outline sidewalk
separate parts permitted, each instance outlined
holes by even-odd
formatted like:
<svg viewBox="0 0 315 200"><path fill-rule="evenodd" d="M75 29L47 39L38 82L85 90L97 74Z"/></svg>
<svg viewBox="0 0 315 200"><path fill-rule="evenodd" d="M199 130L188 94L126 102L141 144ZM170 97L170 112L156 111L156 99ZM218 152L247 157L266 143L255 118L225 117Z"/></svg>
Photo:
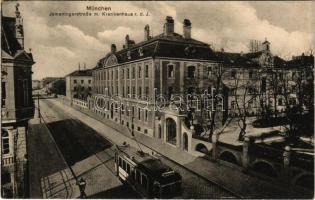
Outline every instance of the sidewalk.
<svg viewBox="0 0 315 200"><path fill-rule="evenodd" d="M253 177L226 166L211 162L203 158L194 156L176 148L170 145L166 144L144 135L137 135L137 139L142 145L142 150L150 153L154 150L196 173L205 178L222 186L244 198L299 198L303 197L305 198L309 197L299 193L291 188L280 188L279 186L273 185L269 182ZM93 113L87 110L81 109L80 111L72 107L68 106L57 100L49 100L73 117L78 119L90 126L106 138L117 144L121 144L125 141L131 145L137 147L136 142L130 138L130 135L126 128L123 128L113 122L102 120ZM117 137L118 133L120 137Z"/></svg>
<svg viewBox="0 0 315 200"><path fill-rule="evenodd" d="M75 184L75 180L72 175L64 159L59 153L55 143L52 141L50 133L46 126L44 124L40 124L37 117L37 113L35 113L35 118L29 121L28 144L29 169L30 193L30 198L75 198L79 196L78 188Z"/></svg>

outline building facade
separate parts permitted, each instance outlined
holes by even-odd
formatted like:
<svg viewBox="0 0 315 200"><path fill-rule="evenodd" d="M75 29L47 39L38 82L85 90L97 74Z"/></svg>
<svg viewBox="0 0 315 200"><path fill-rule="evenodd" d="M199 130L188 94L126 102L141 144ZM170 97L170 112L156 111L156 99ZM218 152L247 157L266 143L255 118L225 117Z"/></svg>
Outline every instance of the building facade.
<svg viewBox="0 0 315 200"><path fill-rule="evenodd" d="M80 70L80 67L79 70L77 70L69 74L65 77L66 91L66 97L69 99L79 99L87 101L87 97L91 96L92 90L92 71L89 69Z"/></svg>
<svg viewBox="0 0 315 200"><path fill-rule="evenodd" d="M2 36L2 43L1 48L2 52L1 63L1 77L2 81L1 88L1 160L1 180L2 197L26 197L28 191L27 184L27 142L28 120L34 117L34 105L32 97L32 66L34 63L33 58L31 53L24 50L23 19L22 20L17 4L16 8L15 17L10 17L2 16L2 28L1 32Z"/></svg>
<svg viewBox="0 0 315 200"><path fill-rule="evenodd" d="M183 129L190 131L195 120L188 120L187 114L194 116L198 99L195 99L194 95L206 91L211 91L212 84L211 73L217 70L220 64L217 60L215 54L208 44L196 40L191 37L191 22L185 18L183 25L183 35L174 32L174 21L171 17L167 17L165 21L163 33L154 37L150 37L149 26L145 26L144 31L144 41L137 44L127 35L125 39L125 44L123 50L117 51L114 43L111 47L111 52L99 61L97 66L93 70L93 97L89 103L91 108L101 116L131 129L135 132L149 136L165 142L176 147L181 148L188 149L188 136ZM216 122L222 124L223 112L217 113ZM210 121L209 112L202 112L198 115L204 115ZM100 98L95 96L104 95Z"/></svg>

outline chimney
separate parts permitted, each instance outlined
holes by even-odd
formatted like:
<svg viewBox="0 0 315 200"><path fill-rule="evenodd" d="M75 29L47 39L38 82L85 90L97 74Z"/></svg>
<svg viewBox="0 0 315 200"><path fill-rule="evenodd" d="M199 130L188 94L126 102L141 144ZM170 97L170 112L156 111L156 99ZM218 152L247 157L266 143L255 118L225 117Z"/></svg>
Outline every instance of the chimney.
<svg viewBox="0 0 315 200"><path fill-rule="evenodd" d="M128 33L125 37L125 47L128 48L129 48L129 41L130 39Z"/></svg>
<svg viewBox="0 0 315 200"><path fill-rule="evenodd" d="M79 61L78 69L80 72L80 63Z"/></svg>
<svg viewBox="0 0 315 200"><path fill-rule="evenodd" d="M165 21L164 28L164 35L169 36L173 34L174 32L174 21L172 17L171 16L167 16Z"/></svg>
<svg viewBox="0 0 315 200"><path fill-rule="evenodd" d="M117 49L115 44L111 44L111 52L112 54L116 53L116 51Z"/></svg>
<svg viewBox="0 0 315 200"><path fill-rule="evenodd" d="M144 41L148 41L150 38L150 29L149 25L146 25L144 28Z"/></svg>
<svg viewBox="0 0 315 200"><path fill-rule="evenodd" d="M191 23L189 19L184 19L183 26L183 34L185 39L191 39Z"/></svg>
<svg viewBox="0 0 315 200"><path fill-rule="evenodd" d="M86 63L84 63L84 70L86 70Z"/></svg>
<svg viewBox="0 0 315 200"><path fill-rule="evenodd" d="M20 14L19 7L20 6L18 2L15 7L16 7L16 11L15 12L16 16L15 31L15 36L19 43L22 49L24 49L24 40L23 23L23 19L22 19Z"/></svg>

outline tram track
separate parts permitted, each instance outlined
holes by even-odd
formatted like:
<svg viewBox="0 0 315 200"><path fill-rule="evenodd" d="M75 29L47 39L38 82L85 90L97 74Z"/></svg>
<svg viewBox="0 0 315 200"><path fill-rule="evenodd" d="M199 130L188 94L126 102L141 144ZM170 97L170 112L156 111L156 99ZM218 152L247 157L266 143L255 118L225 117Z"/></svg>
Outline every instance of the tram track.
<svg viewBox="0 0 315 200"><path fill-rule="evenodd" d="M171 159L157 151L142 143L138 141L135 142L137 142L147 149L148 149L156 155L163 161L164 160L171 163L176 166L179 167L192 174L204 181L226 192L230 198L242 198L242 197L234 192L223 186L202 176L195 172ZM103 161L103 159L96 154L98 153L92 153L112 174L116 176L116 174L115 169L112 169L105 163L109 160ZM115 142L108 138L103 135L100 135L105 139L110 142L113 146L107 149L105 149L114 153L116 152L112 149L115 145ZM131 136L127 136L126 134L122 134L117 128L113 127L110 127L117 131L123 136L134 140ZM102 122L102 121L94 117L89 114L82 112L84 114L100 122ZM53 103L47 100L44 100L50 107L55 105ZM66 113L60 113L60 111L56 110L54 111L58 113L63 115ZM109 157L111 157L108 152L104 151L107 155ZM73 117L72 115L67 113L68 116L69 114L73 118L77 119L74 115ZM85 123L83 122L78 119L80 122ZM89 152L89 150L85 149L85 150Z"/></svg>

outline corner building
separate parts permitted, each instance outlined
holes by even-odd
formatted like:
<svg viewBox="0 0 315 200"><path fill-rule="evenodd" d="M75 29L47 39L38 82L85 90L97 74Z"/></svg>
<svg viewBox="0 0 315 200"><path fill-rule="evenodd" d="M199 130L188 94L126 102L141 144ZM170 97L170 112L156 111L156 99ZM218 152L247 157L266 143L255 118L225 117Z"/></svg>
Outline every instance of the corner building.
<svg viewBox="0 0 315 200"><path fill-rule="evenodd" d="M197 91L211 90L211 71L219 66L219 62L215 61L215 54L208 44L196 40L191 37L191 22L185 18L183 25L183 35L174 32L174 20L170 17L166 17L165 23L163 29L163 33L153 37L150 36L150 29L147 24L144 29L144 41L136 44L127 34L125 40L125 44L122 50L116 51L116 45L111 45L111 52L107 54L104 58L100 59L92 74L93 80L93 97L89 101L89 106L99 115L129 128L132 129L132 123L135 132L147 135L179 148L186 150L191 149L188 145L190 145L192 136L194 130L190 128L191 123L186 123L187 112L168 108L169 100L176 95L192 94ZM95 104L96 104L95 97L99 94L107 95L99 103L103 109L96 109ZM155 102L164 103L163 108L157 111L154 110ZM120 98L122 104L117 104L110 100L115 96ZM222 119L222 115L217 114L218 124ZM140 96L146 96L148 99L141 99ZM164 102L159 96L163 96Z"/></svg>

